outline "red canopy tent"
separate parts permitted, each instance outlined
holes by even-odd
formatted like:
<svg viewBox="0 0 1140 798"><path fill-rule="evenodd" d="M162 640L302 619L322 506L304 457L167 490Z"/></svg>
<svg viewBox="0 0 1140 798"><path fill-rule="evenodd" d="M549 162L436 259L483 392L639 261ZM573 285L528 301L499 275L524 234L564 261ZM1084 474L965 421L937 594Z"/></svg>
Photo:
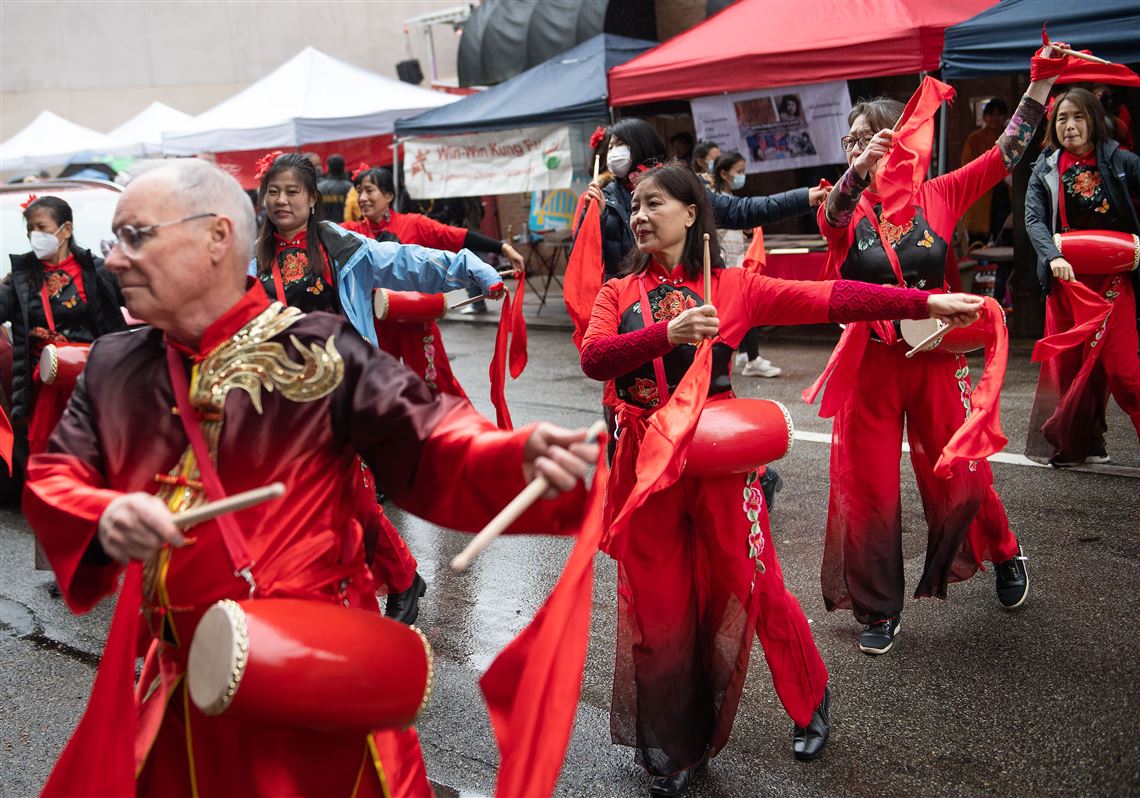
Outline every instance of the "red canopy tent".
<svg viewBox="0 0 1140 798"><path fill-rule="evenodd" d="M996 0L740 0L714 17L609 72L610 103L615 107L725 93L854 78L878 77L938 69L944 30L996 4Z"/></svg>

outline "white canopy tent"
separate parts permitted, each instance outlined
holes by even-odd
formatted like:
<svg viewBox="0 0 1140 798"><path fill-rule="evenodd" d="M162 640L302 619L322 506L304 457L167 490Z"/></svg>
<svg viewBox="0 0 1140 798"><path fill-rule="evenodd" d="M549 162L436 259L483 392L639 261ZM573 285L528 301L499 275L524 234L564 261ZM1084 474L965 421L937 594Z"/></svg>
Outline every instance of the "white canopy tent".
<svg viewBox="0 0 1140 798"><path fill-rule="evenodd" d="M116 143L114 147L115 154L123 154L139 157L162 155L162 131L187 127L193 120L192 116L177 110L156 100L140 113L118 126L106 135Z"/></svg>
<svg viewBox="0 0 1140 798"><path fill-rule="evenodd" d="M163 132L162 143L166 155L191 155L201 152L223 152L297 146L305 144L391 134L396 120L459 100L458 96L427 90L377 74L328 56L309 46L302 52L246 89L204 113L180 130Z"/></svg>
<svg viewBox="0 0 1140 798"><path fill-rule="evenodd" d="M49 111L43 111L35 120L22 130L0 144L0 171L31 170L60 165L84 156L104 154L114 149L116 142L107 135L71 122Z"/></svg>

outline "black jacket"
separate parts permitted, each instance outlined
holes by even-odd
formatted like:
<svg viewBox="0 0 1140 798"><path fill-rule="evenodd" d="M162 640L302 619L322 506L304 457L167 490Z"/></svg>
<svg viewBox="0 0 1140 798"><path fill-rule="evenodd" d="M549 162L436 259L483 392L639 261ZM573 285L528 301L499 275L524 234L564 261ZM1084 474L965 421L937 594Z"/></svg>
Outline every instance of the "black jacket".
<svg viewBox="0 0 1140 798"><path fill-rule="evenodd" d="M1037 276L1046 294L1050 291L1052 279L1049 261L1062 256L1053 240L1054 233L1060 232L1057 194L1059 162L1059 149L1043 152L1034 164L1025 197L1025 224L1028 235L1038 256ZM1113 205L1133 234L1140 234L1140 223L1132 200L1132 196L1140 196L1140 155L1121 149L1116 141L1097 144L1097 165ZM1140 284L1137 271L1132 271L1132 278L1140 294Z"/></svg>
<svg viewBox="0 0 1140 798"><path fill-rule="evenodd" d="M718 228L726 229L748 229L811 213L806 187L768 196L741 198L726 194L709 193ZM632 194L618 181L612 181L602 189L606 204L601 216L602 250L604 266L604 278L608 280L619 273L622 258L636 246L630 224Z"/></svg>
<svg viewBox="0 0 1140 798"><path fill-rule="evenodd" d="M11 400L13 422L27 421L31 413L29 402L29 388L36 363L32 362L31 349L29 339L30 313L33 308L42 313L40 291L43 281L42 264L33 252L11 256L12 273L0 286L0 323L11 322L13 337L13 382ZM102 258L95 258L89 250L76 247L72 251L81 269L84 289L87 297L88 323L94 337L128 328L121 310L122 300L117 281L104 267Z"/></svg>

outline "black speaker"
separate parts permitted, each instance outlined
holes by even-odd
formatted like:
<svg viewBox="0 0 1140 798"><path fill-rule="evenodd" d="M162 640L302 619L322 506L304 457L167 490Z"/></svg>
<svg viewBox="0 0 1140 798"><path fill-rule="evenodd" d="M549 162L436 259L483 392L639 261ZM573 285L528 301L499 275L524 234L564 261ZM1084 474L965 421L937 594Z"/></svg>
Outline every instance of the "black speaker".
<svg viewBox="0 0 1140 798"><path fill-rule="evenodd" d="M418 59L410 59L397 63L396 68L398 76L400 80L414 85L418 85L422 83L424 77L420 63Z"/></svg>

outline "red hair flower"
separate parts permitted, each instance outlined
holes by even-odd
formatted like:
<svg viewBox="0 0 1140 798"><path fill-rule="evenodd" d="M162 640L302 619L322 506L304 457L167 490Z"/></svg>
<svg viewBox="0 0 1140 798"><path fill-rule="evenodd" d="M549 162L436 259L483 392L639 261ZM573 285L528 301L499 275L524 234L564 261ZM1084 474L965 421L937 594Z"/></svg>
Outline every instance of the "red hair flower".
<svg viewBox="0 0 1140 798"><path fill-rule="evenodd" d="M29 194L27 200L21 204L21 208L26 209L34 202L38 200L38 196L34 194Z"/></svg>
<svg viewBox="0 0 1140 798"><path fill-rule="evenodd" d="M284 150L276 150L266 154L256 162L254 178L259 180L267 173L276 159L280 156L284 154Z"/></svg>
<svg viewBox="0 0 1140 798"><path fill-rule="evenodd" d="M605 136L607 131L604 126L598 126L590 137L589 142L591 150L595 149L603 139Z"/></svg>
<svg viewBox="0 0 1140 798"><path fill-rule="evenodd" d="M367 162L361 161L355 170L355 174L359 174L372 168Z"/></svg>

